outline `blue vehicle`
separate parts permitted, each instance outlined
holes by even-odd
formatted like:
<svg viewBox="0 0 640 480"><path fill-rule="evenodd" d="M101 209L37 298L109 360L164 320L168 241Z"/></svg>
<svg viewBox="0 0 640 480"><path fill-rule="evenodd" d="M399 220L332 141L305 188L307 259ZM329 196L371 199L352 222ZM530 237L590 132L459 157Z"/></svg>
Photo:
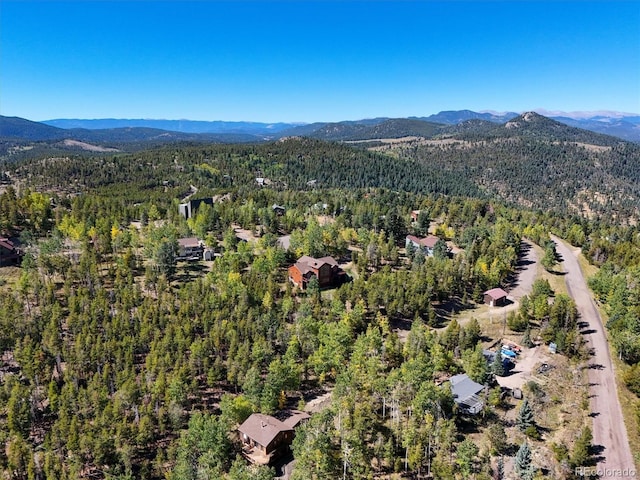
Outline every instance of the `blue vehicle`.
<svg viewBox="0 0 640 480"><path fill-rule="evenodd" d="M501 353L503 357L507 357L513 359L515 359L517 355L517 354L511 350L503 348L501 349Z"/></svg>

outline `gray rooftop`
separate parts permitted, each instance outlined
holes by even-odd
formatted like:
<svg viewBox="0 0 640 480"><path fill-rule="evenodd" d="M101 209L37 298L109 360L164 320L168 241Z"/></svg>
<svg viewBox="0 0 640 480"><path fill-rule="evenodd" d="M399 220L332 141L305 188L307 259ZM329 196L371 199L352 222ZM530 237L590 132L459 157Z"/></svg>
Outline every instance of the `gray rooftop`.
<svg viewBox="0 0 640 480"><path fill-rule="evenodd" d="M485 387L470 379L466 374L460 374L452 377L450 380L451 389L456 403L462 403L466 400L482 391Z"/></svg>

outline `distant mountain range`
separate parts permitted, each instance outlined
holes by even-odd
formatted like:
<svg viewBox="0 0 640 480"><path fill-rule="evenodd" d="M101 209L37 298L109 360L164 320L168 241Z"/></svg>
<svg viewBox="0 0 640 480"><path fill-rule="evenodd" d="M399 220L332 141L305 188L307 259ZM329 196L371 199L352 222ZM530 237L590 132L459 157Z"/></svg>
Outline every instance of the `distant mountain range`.
<svg viewBox="0 0 640 480"><path fill-rule="evenodd" d="M329 125L339 124L354 125L375 125L391 119L387 117L340 122L318 122L309 124L280 122L280 123L173 120L121 119L95 119L91 120L71 119L55 119L42 122L47 125L64 129L89 129L87 130L143 127L175 132L199 134L240 134L256 136L260 139L271 139L289 135L307 136ZM640 142L640 115L611 112L548 112L540 110L540 114L571 126L618 137L629 141ZM455 111L444 111L424 117L409 117L412 119L448 125L457 125L468 120L481 120L501 124L520 115L516 112L477 112L469 110L459 110ZM317 137L330 137L330 134L322 134L318 132Z"/></svg>
<svg viewBox="0 0 640 480"><path fill-rule="evenodd" d="M276 133L303 124L301 123L270 123L248 122L209 121L175 120L133 119L92 119L88 120L76 119L54 119L41 122L47 125L64 129L106 129L143 127L175 132L187 133L242 134L261 136L271 136Z"/></svg>
<svg viewBox="0 0 640 480"><path fill-rule="evenodd" d="M293 136L303 136L332 141L361 141L391 138L412 137L433 138L439 136L466 134L471 135L503 135L499 128L508 128L509 122L520 117L517 113L474 112L469 110L446 111L426 117L396 118L379 118L329 123L323 122L308 124L277 123L169 120L121 120L113 119L91 120L74 120L60 119L43 122L35 122L17 117L0 116L0 155L13 154L35 149L31 154L41 151L50 153L74 150L109 151L133 151L171 143L227 143L260 142ZM550 118L554 126L547 129L546 134L560 131L564 127L573 129L568 136L575 138L586 138L591 144L595 133L609 135L629 141L640 142L640 115L605 114L575 118L560 116Z"/></svg>
<svg viewBox="0 0 640 480"><path fill-rule="evenodd" d="M458 111L443 111L436 114L420 118L423 120L438 123L453 125L469 120L483 120L495 123L504 123L509 120L518 116L520 114L516 112L493 113L491 112L476 112L469 110L460 110Z"/></svg>

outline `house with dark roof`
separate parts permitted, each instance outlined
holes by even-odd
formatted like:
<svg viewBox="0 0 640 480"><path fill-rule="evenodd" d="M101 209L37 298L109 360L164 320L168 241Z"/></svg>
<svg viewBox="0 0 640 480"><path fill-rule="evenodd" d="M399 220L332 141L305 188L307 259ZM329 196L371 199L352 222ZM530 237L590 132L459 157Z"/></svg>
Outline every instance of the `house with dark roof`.
<svg viewBox="0 0 640 480"><path fill-rule="evenodd" d="M305 289L310 281L313 277L317 278L320 288L330 287L340 285L345 279L345 272L339 267L337 262L334 258L329 256L316 259L316 258L308 256L303 256L292 266L288 270L289 280L295 285L301 288Z"/></svg>
<svg viewBox="0 0 640 480"><path fill-rule="evenodd" d="M508 293L504 290L500 288L494 288L484 292L484 303L490 306L504 306L507 302L507 297Z"/></svg>
<svg viewBox="0 0 640 480"><path fill-rule="evenodd" d="M212 206L214 203L214 198L210 197L208 198L192 199L184 203L179 204L179 212L183 217L187 219L191 218L195 215L197 210L200 206L204 204Z"/></svg>
<svg viewBox="0 0 640 480"><path fill-rule="evenodd" d="M411 244L416 250L420 250L427 256L433 256L434 248L439 239L437 236L430 235L426 237L422 238L417 237L413 235L407 235L405 243L405 247L409 247Z"/></svg>
<svg viewBox="0 0 640 480"><path fill-rule="evenodd" d="M20 265L21 260L22 256L22 252L16 243L9 239L4 237L0 238L0 266Z"/></svg>
<svg viewBox="0 0 640 480"><path fill-rule="evenodd" d="M311 417L306 412L292 411L287 418L282 421L272 416L256 413L248 417L238 428L244 456L253 463L263 465L269 465L276 458L285 452L292 442L294 437L294 429L301 423Z"/></svg>
<svg viewBox="0 0 640 480"><path fill-rule="evenodd" d="M465 374L460 374L451 377L450 382L451 390L453 395L454 401L458 406L459 411L463 413L474 415L482 411L485 402L480 398L479 394L485 387L474 381Z"/></svg>

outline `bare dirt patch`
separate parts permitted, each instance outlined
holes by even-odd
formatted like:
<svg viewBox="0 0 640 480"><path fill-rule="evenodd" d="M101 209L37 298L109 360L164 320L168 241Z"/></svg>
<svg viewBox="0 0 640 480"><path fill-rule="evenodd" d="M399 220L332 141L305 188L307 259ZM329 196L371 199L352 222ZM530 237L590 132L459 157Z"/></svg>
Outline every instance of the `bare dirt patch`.
<svg viewBox="0 0 640 480"><path fill-rule="evenodd" d="M80 148L84 150L96 152L117 152L121 151L115 148L104 147L70 139L66 139L63 143L65 146L74 147Z"/></svg>
<svg viewBox="0 0 640 480"><path fill-rule="evenodd" d="M548 363L550 355L546 346L537 346L533 348L525 348L517 358L515 366L508 376L501 377L497 377L497 381L502 387L506 387L510 389L518 388L522 389L526 382L532 380L541 383L540 379L536 375L537 372L536 367L544 363Z"/></svg>
<svg viewBox="0 0 640 480"><path fill-rule="evenodd" d="M585 148L587 151L594 152L604 152L609 151L613 148L609 146L602 146L583 143L579 142L575 142L575 145L581 147Z"/></svg>
<svg viewBox="0 0 640 480"><path fill-rule="evenodd" d="M236 237L241 240L252 243L257 243L258 239L255 235L253 231L241 228L239 225L232 225L236 234Z"/></svg>
<svg viewBox="0 0 640 480"><path fill-rule="evenodd" d="M329 391L317 397L312 399L305 404L304 411L310 413L317 413L321 411L330 406L331 400L332 391Z"/></svg>
<svg viewBox="0 0 640 480"><path fill-rule="evenodd" d="M318 223L320 226L324 226L335 223L335 219L332 217L328 215L319 215L315 218L317 218Z"/></svg>
<svg viewBox="0 0 640 480"><path fill-rule="evenodd" d="M423 137L413 136L405 136L407 137L393 138L388 138L374 139L362 140L346 141L343 143L352 144L365 143L378 142L388 144L397 144L401 143L414 142L418 140L423 140Z"/></svg>

